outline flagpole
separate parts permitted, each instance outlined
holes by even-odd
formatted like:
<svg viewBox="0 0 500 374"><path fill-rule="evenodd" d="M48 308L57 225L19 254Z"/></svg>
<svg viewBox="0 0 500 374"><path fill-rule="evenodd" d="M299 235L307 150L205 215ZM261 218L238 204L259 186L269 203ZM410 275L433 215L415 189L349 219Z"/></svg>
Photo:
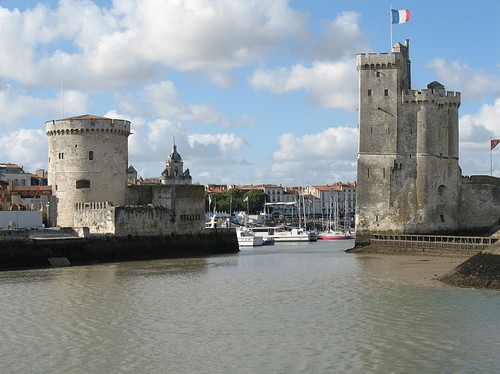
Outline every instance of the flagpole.
<svg viewBox="0 0 500 374"><path fill-rule="evenodd" d="M60 102L61 110L61 119L65 118L64 117L64 105L63 96L64 92L63 81L61 81L60 94L61 95L60 99L61 103Z"/></svg>
<svg viewBox="0 0 500 374"><path fill-rule="evenodd" d="M389 11L390 18L389 16L390 22L390 43L391 43L389 51L392 51L393 41L393 34L392 17L392 4L390 4L390 13Z"/></svg>
<svg viewBox="0 0 500 374"><path fill-rule="evenodd" d="M492 143L492 139L490 136L490 176L492 176L492 145L491 147Z"/></svg>

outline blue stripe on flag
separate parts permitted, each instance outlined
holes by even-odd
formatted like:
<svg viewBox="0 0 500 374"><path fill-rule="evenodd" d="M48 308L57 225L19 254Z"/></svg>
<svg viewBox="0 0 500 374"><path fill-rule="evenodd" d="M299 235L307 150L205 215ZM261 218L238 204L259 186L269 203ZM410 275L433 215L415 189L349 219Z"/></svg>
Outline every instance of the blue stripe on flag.
<svg viewBox="0 0 500 374"><path fill-rule="evenodd" d="M398 24L399 22L399 11L397 10L392 9L391 11L392 13L392 24Z"/></svg>

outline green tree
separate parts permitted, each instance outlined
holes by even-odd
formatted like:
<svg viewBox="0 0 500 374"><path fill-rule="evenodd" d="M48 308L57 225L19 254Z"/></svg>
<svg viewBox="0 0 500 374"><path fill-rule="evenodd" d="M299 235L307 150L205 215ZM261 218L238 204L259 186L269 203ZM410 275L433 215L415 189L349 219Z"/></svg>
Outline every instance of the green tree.
<svg viewBox="0 0 500 374"><path fill-rule="evenodd" d="M247 192L245 197L248 197L248 202L249 214L257 214L266 210L264 208L267 198L267 194L264 191L260 190L252 190ZM246 209L246 201L245 203L245 211Z"/></svg>
<svg viewBox="0 0 500 374"><path fill-rule="evenodd" d="M247 203L245 199L248 197L248 207L250 211L249 214L256 214L263 211L267 196L263 190L252 190L248 191L237 189L231 189L223 193L214 193L210 194L210 198L208 192L205 197L205 205L206 211L213 211L215 205L217 211L224 212L247 211ZM208 204L211 199L211 205Z"/></svg>

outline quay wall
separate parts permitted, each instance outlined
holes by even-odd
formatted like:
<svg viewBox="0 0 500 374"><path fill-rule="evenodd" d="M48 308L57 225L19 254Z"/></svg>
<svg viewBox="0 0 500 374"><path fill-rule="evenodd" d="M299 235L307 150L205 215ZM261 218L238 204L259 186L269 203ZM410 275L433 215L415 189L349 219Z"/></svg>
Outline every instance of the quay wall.
<svg viewBox="0 0 500 374"><path fill-rule="evenodd" d="M237 253L239 249L235 229L215 229L193 234L162 236L139 236L127 238L107 237L86 239L82 238L50 238L5 240L0 247L0 270L30 269L51 267L58 263L66 266L71 265L87 265L101 263L158 259L205 256L219 254Z"/></svg>
<svg viewBox="0 0 500 374"><path fill-rule="evenodd" d="M0 230L0 242L2 242L2 247L4 244L4 242L13 241L17 241L28 240L30 236L30 234L29 230L25 229L22 229L18 230Z"/></svg>
<svg viewBox="0 0 500 374"><path fill-rule="evenodd" d="M466 256L472 256L487 248L496 242L497 238L481 237L451 236L417 235L388 235L378 234L372 236L369 245L365 246L358 246L348 252L357 253L383 253L406 254L421 254L440 255L447 256L451 255Z"/></svg>

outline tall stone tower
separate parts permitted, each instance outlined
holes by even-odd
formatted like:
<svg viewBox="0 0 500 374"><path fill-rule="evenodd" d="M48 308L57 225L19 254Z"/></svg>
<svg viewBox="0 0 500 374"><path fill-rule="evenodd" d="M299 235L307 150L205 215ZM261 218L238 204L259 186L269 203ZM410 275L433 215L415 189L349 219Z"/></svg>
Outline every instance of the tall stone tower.
<svg viewBox="0 0 500 374"><path fill-rule="evenodd" d="M460 170L458 163L458 109L460 105L460 93L446 92L442 85L437 82L430 83L425 91L411 90L411 72L409 54L409 41L404 44L397 43L392 49L392 54L383 53L357 54L356 60L359 77L359 139L357 176L356 239L359 244L367 241L371 233L450 233L456 231Z"/></svg>
<svg viewBox="0 0 500 374"><path fill-rule="evenodd" d="M190 174L189 169L183 170L183 161L181 156L177 150L177 146L174 141L172 148L172 151L169 155L166 162L165 168L160 178L161 184L165 184L169 185L174 184L192 184L192 178Z"/></svg>
<svg viewBox="0 0 500 374"><path fill-rule="evenodd" d="M75 117L49 121L45 122L48 139L49 157L48 167L49 171L49 183L52 187L56 202L56 219L55 224L59 226L74 226L73 216L78 204L100 204L109 203L113 205L124 205L126 201L128 155L128 137L130 133L130 121L108 118L91 115L83 115Z"/></svg>

